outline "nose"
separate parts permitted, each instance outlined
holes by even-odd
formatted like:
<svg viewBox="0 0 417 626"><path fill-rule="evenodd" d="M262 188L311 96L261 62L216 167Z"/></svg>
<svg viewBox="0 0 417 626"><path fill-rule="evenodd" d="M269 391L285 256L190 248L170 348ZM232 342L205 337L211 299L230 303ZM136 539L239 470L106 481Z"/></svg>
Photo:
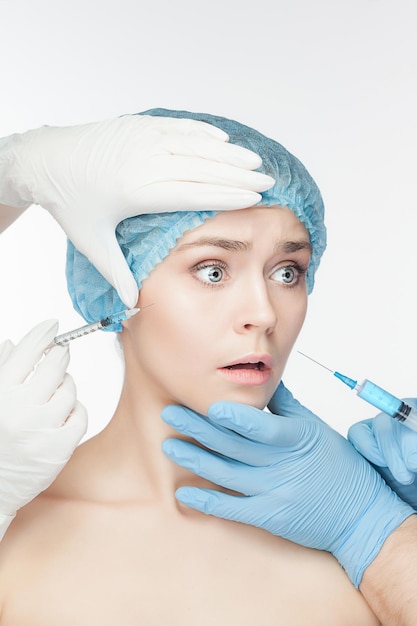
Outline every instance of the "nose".
<svg viewBox="0 0 417 626"><path fill-rule="evenodd" d="M246 284L244 289L240 290L239 294L236 298L236 311L234 328L237 333L246 333L254 330L258 330L267 334L271 334L275 329L277 324L277 316L276 305L272 296L273 295L264 280L254 280Z"/></svg>

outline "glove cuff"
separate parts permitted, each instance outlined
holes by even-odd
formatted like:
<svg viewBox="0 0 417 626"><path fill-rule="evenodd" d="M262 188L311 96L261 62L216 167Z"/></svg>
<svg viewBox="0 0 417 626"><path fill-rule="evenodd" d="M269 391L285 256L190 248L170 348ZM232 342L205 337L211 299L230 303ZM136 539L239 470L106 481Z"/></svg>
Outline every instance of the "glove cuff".
<svg viewBox="0 0 417 626"><path fill-rule="evenodd" d="M16 514L12 515L7 515L0 513L0 541L1 541L13 519L15 518Z"/></svg>
<svg viewBox="0 0 417 626"><path fill-rule="evenodd" d="M403 502L388 486L384 485L359 521L351 531L349 536L339 548L333 552L334 555L345 570L355 587L359 587L365 570L373 561L379 553L386 539L410 516L416 513L408 504Z"/></svg>

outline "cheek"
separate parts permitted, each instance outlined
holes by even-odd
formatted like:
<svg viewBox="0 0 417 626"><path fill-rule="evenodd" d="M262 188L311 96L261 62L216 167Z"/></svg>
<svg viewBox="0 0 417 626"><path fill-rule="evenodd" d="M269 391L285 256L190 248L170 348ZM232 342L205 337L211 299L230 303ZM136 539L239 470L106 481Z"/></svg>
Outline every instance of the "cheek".
<svg viewBox="0 0 417 626"><path fill-rule="evenodd" d="M298 298L290 304L289 304L284 308L281 307L281 313L277 314L278 322L277 327L285 330L284 334L288 344L291 349L304 323L307 311L307 294L305 296Z"/></svg>
<svg viewBox="0 0 417 626"><path fill-rule="evenodd" d="M175 333L183 334L204 335L205 331L210 323L216 310L216 303L210 290L201 287L196 280L186 275L181 275L174 280L161 280L145 281L139 297L138 306L145 306L150 303L155 303L149 309L149 314L153 316L153 321L155 328L159 328L164 334Z"/></svg>
<svg viewBox="0 0 417 626"><path fill-rule="evenodd" d="M149 282L149 289L145 281L138 303L139 308L153 302L153 306L143 312L143 317L139 318L140 313L132 320L136 325L134 331L137 345L142 351L151 350L156 360L163 353L165 359L177 359L178 366L182 367L184 359L201 358L203 347L211 345L207 337L212 330L213 312L213 305L206 305L205 299L200 292L195 298L191 289L164 285L163 289L154 288Z"/></svg>
<svg viewBox="0 0 417 626"><path fill-rule="evenodd" d="M297 334L299 333L304 323L306 317L307 311L308 299L307 294L305 294L296 310L294 317L294 324L296 329Z"/></svg>

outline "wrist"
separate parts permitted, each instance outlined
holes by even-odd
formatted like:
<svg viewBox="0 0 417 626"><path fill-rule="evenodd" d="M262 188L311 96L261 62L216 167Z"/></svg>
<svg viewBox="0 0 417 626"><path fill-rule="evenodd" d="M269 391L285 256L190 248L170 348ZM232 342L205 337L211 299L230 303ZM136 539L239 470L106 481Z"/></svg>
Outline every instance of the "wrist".
<svg viewBox="0 0 417 626"><path fill-rule="evenodd" d="M364 513L350 530L348 536L344 538L342 545L333 553L347 573L353 584L358 588L361 583L364 572L376 558L381 550L387 538L409 517L415 513L413 509L399 498L385 483L367 507Z"/></svg>
<svg viewBox="0 0 417 626"><path fill-rule="evenodd" d="M12 515L7 515L0 513L0 541L1 541L7 530L9 526L15 517L16 514Z"/></svg>
<svg viewBox="0 0 417 626"><path fill-rule="evenodd" d="M416 578L415 565L417 557L417 515L414 514L406 519L386 540L377 556L365 571L360 587L360 591L382 623L394 626L414 626L417 622L417 600L415 592L416 584Z"/></svg>

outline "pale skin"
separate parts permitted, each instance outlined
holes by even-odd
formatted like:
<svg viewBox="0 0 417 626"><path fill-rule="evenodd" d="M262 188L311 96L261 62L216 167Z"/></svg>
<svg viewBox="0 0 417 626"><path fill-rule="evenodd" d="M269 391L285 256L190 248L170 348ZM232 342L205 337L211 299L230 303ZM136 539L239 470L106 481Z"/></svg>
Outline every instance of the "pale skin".
<svg viewBox="0 0 417 626"><path fill-rule="evenodd" d="M391 534L385 542L379 554L365 571L360 587L362 593L380 619L382 624L389 626L414 626L417 622L417 602L415 589L417 542L417 516L413 515L404 521L395 532Z"/></svg>
<svg viewBox="0 0 417 626"><path fill-rule="evenodd" d="M20 511L0 547L1 626L64 626L121 623L125 625L262 625L373 626L379 622L331 554L301 547L255 528L206 516L181 507L174 497L175 488L186 484L207 485L203 480L170 462L161 451L162 441L175 434L159 417L166 403L183 403L203 413L213 400L228 399L264 407L281 377L288 356L304 320L307 301L304 274L310 255L307 231L290 210L277 207L248 209L219 215L185 235L163 263L150 273L141 290L139 305L155 304L127 322L121 336L126 365L125 380L119 404L112 420L102 433L81 445L51 488ZM269 362L266 368L231 374L223 366L252 358Z"/></svg>
<svg viewBox="0 0 417 626"><path fill-rule="evenodd" d="M17 219L26 209L20 209L8 206L0 203L0 234Z"/></svg>

